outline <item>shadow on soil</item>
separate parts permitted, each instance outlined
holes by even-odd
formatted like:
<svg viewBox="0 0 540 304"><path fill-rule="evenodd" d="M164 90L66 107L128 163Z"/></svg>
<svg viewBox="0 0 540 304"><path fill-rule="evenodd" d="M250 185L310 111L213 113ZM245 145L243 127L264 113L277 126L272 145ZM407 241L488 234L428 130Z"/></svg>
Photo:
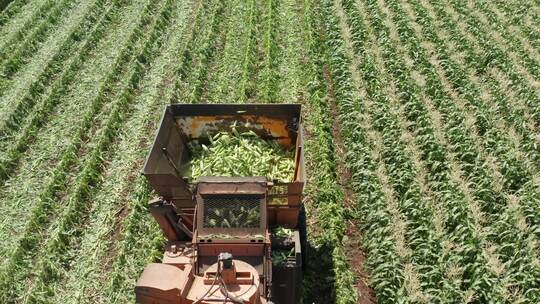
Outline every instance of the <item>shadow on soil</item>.
<svg viewBox="0 0 540 304"><path fill-rule="evenodd" d="M335 303L335 295L333 287L335 280L335 275L332 260L332 252L333 248L327 244L323 244L318 247L314 247L312 243L308 241L307 246L306 266L304 272L303 288L304 288L303 304L326 304Z"/></svg>

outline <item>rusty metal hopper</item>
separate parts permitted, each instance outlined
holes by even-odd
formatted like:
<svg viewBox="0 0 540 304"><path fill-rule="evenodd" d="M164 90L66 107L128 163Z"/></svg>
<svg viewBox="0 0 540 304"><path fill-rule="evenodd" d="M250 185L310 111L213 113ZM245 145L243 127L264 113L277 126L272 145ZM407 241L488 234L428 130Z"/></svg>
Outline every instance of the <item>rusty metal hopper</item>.
<svg viewBox="0 0 540 304"><path fill-rule="evenodd" d="M236 122L238 131L253 131L265 140L274 140L287 149L295 149L295 169L294 180L286 183L276 184L274 194L270 191L270 198L280 198L288 200L288 204L299 206L305 180L305 175L303 155L303 143L300 112L300 105L294 104L176 104L167 106L164 113L152 147L145 164L143 173L154 190L165 199L173 202L180 207L194 207L194 201L192 195L193 185L189 183L185 175L186 168L189 162L191 153L188 146L189 141L207 142L207 136L212 135L220 131L231 131L231 125Z"/></svg>

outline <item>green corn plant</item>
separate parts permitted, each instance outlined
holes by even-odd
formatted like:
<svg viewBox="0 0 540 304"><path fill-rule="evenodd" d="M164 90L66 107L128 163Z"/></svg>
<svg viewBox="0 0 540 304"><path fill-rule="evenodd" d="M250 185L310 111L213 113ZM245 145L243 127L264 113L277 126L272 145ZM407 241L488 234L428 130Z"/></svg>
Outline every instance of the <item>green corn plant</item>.
<svg viewBox="0 0 540 304"><path fill-rule="evenodd" d="M38 202L31 211L30 217L24 230L25 232L17 242L17 246L13 251L5 271L8 272L22 260L24 255L32 252L34 248L38 243L39 237L38 232L44 228L49 215L56 206L55 201L57 199L56 194L62 190L65 185L69 168L76 162L77 152L85 140L85 135L87 131L92 125L94 117L102 106L108 91L111 89L110 85L113 81L111 76L103 81L98 97L92 101L89 110L84 114L79 127L74 134L69 146L63 152L59 159L59 163L52 173L52 179L39 196ZM89 45L94 45L111 21L115 19L118 13L118 9L111 9L105 14L100 26L101 30L96 32L95 40L93 39L88 41ZM127 61L127 56L121 57L123 61ZM114 71L118 71L117 67Z"/></svg>
<svg viewBox="0 0 540 304"><path fill-rule="evenodd" d="M469 249L460 257L466 267L470 267L470 269L480 268L484 268L482 271L477 271L478 277L473 277L471 284L463 285L463 289L469 288L475 281L480 282L492 282L496 281L494 274L485 268L486 262L482 256L479 237L477 232L472 229L473 225L473 221L469 213L467 204L464 200L464 195L457 186L449 181L449 164L441 166L441 162L446 162L444 152L440 146L436 151L429 151L435 147L435 140L434 135L422 135L415 137L420 141L419 146L426 149L426 158L428 162L435 160L434 164L429 166L430 170L430 174L434 188L443 197L448 209L452 211L453 216L448 219L452 221L448 224L449 232L453 239L460 242L466 241L466 243L459 245ZM392 1L391 6L395 13L395 21L398 26L399 33L403 35L402 40L410 42L412 53L421 55L416 58L426 58L427 56L418 44L418 40L405 39L416 35L408 23L403 17L405 14L397 2ZM415 123L420 126L430 119L426 117L425 111L418 108L409 110L413 117L419 118L418 115L423 112L425 118ZM431 68L424 59L416 64L422 65L426 71ZM424 128L419 128L419 132L433 132L431 125ZM415 96L416 94L411 93L405 96ZM473 248L468 244L477 244ZM424 145L420 142L427 140ZM466 222L460 222L463 218ZM460 203L458 206L456 202Z"/></svg>
<svg viewBox="0 0 540 304"><path fill-rule="evenodd" d="M256 26L258 15L258 7L255 0L251 0L249 3L249 15L246 26L248 30L247 37L247 41L244 50L241 50L241 55L243 56L241 66L241 76L239 80L239 85L237 86L234 99L238 102L245 102L254 94L252 86L254 85L251 81L251 76L254 69L254 60L256 49L256 37L257 33Z"/></svg>
<svg viewBox="0 0 540 304"><path fill-rule="evenodd" d="M16 0L9 3L8 1L8 6L1 11L0 16L0 27L4 26L6 23L19 13L24 6L28 3L28 0Z"/></svg>
<svg viewBox="0 0 540 304"><path fill-rule="evenodd" d="M540 67L538 62L532 58L528 51L524 48L522 43L518 37L507 29L512 26L506 18L502 20L493 12L489 6L489 3L480 1L480 2L474 4L474 8L478 9L478 13L485 17L486 22L482 22L483 27L487 27L485 30L486 33L500 31L501 37L506 43L504 47L507 49L507 53L512 52L514 55L519 57L524 62L520 63L515 62L514 58L508 58L516 64L519 64L531 74L536 80L540 80ZM487 21L489 24L485 25Z"/></svg>
<svg viewBox="0 0 540 304"><path fill-rule="evenodd" d="M90 117L84 117L81 123L85 127L76 131L72 139L71 143L61 155L59 155L58 161L59 165L51 173L51 181L47 181L47 185L41 191L39 203L35 206L36 208L30 212L30 219L36 218L45 219L53 211L54 195L65 182L68 170L73 163L77 156L76 152L85 140L83 130L89 129L93 120L90 118L94 115L90 113ZM36 133L30 135L34 136L40 129L48 112L54 104L59 102L61 95L66 89L75 76L72 71L79 65L88 58L88 52L92 50L111 24L118 14L118 10L109 8L103 15L103 18L96 27L86 44L85 50L72 64L64 76L63 87L47 99L48 103L41 106L34 117L32 117L30 126L26 126L23 135L28 136L28 130ZM25 235L32 236L34 232L44 224L39 221L29 220L30 224ZM11 198L9 204L16 204L16 198ZM17 175L24 174L24 172L18 172ZM32 139L27 136L26 139Z"/></svg>
<svg viewBox="0 0 540 304"><path fill-rule="evenodd" d="M213 14L204 43L200 44L201 48L197 50L195 56L199 58L197 68L192 74L194 81L187 80L191 83L189 90L189 94L185 102L195 103L200 102L205 89L209 66L208 66L216 54L217 50L215 46L215 43L218 38L219 28L223 23L224 14L226 7L221 1L217 6L215 14Z"/></svg>
<svg viewBox="0 0 540 304"><path fill-rule="evenodd" d="M16 167L19 160L28 147L28 142L34 139L42 125L47 122L49 113L53 110L60 100L61 96L66 93L68 87L76 80L77 72L88 58L97 43L106 33L104 26L110 24L111 20L103 18L96 27L90 38L86 41L77 57L70 63L69 67L65 70L60 79L55 82L51 91L42 102L39 107L30 117L23 129L16 137L10 148L6 150L2 161L0 161L0 180L6 180Z"/></svg>
<svg viewBox="0 0 540 304"><path fill-rule="evenodd" d="M540 43L538 40L540 37L540 31L532 29L527 23L528 12L534 7L534 2L525 3L521 5L515 9L510 7L510 4L504 1L494 1L493 6L502 14L504 14L508 21L507 24L516 25L518 26L519 31L530 44L538 50L540 47Z"/></svg>
<svg viewBox="0 0 540 304"><path fill-rule="evenodd" d="M48 14L46 19L42 20L40 25L36 28L24 43L21 44L19 49L13 50L9 53L11 56L4 61L0 61L1 65L1 70L4 77L3 79L9 79L23 67L27 62L29 57L34 54L39 46L45 39L49 37L50 32L53 28L62 18L70 6L75 0L64 0L57 4L56 1L50 1L55 8Z"/></svg>
<svg viewBox="0 0 540 304"><path fill-rule="evenodd" d="M30 33L29 32L38 26L43 21L43 17L57 4L53 1L45 1L42 3L31 3L27 5L26 1L14 1L13 11L11 7L6 9L2 14L0 18L0 25L2 25L20 12L23 6L25 10L34 10L26 22L17 30L13 33L12 37L2 41L2 46L5 47L6 52L3 52L0 56L0 63L3 63L8 56L22 44Z"/></svg>
<svg viewBox="0 0 540 304"><path fill-rule="evenodd" d="M278 98L279 79L279 75L276 70L278 57L277 59L278 50L276 41L277 37L276 31L278 30L277 22L279 13L278 6L278 1L273 0L269 0L266 5L262 20L264 30L263 41L265 56L263 69L260 76L261 76L259 87L261 101L268 102L276 102Z"/></svg>
<svg viewBox="0 0 540 304"><path fill-rule="evenodd" d="M134 31L127 41L126 47L122 50L117 58L114 67L101 85L100 92L93 101L90 107L81 120L80 127L74 135L71 144L61 157L61 161L55 173L52 181L43 193L43 197L33 213L36 217L31 219L27 228L30 233L22 238L19 246L14 252L6 269L7 272L13 267L21 267L18 263L21 259L23 254L27 254L32 251L26 251L28 246L34 246L38 243L32 241L36 237L34 228L44 223L42 221L47 219L40 211L49 207L48 205L54 202L54 197L57 191L61 188L65 181L66 175L66 171L76 159L78 150L83 142L85 134L94 121L94 117L99 111L108 97L112 88L112 84L120 80L122 70L124 65L128 64L133 55L134 50L132 45L136 43L141 37L141 31ZM145 10L145 14L141 20L141 25L147 23L150 16L150 10L147 6ZM8 276L2 276L2 280L6 279L9 280ZM135 73L132 79L136 79L137 74ZM135 69L139 66L135 64ZM108 20L107 16L104 20ZM4 283L0 285L6 286ZM87 183L82 182L83 185Z"/></svg>
<svg viewBox="0 0 540 304"><path fill-rule="evenodd" d="M184 92L191 92L191 88L186 83L191 83L192 75L197 73L193 72L196 57L205 54L201 51L204 44L200 41L208 38L206 37L212 33L208 33L209 29L214 29L219 23L219 17L216 17L216 14L221 13L217 6L208 1L204 1L201 6L200 9L203 13L197 14L195 19L193 28L188 39L188 43L180 55L181 60L176 71L175 89L170 101L171 104L190 101L187 94ZM208 42L206 45L208 52L211 46ZM204 14L209 17L206 18L200 17ZM214 26L210 25L214 22ZM201 81L199 85L203 85Z"/></svg>
<svg viewBox="0 0 540 304"><path fill-rule="evenodd" d="M24 95L0 127L0 136L5 137L10 135L19 130L24 121L24 119L45 91L51 85L57 74L63 72L63 63L69 59L78 46L79 42L84 42L86 36L92 33L92 29L98 19L99 13L103 12L105 1L99 0L92 5L89 12L81 23L74 28L65 41L60 47L59 50L47 64L37 79L29 85L26 96ZM78 52L83 52L86 44L82 44Z"/></svg>
<svg viewBox="0 0 540 304"><path fill-rule="evenodd" d="M486 201L493 201L491 202L501 201L504 199L497 193L490 189L494 182L486 180L487 175L484 170L472 161L475 161L473 149L474 151L474 143L471 139L467 139L463 135L458 133L459 129L458 130L459 121L463 121L463 118L459 118L455 127L451 127L449 130L449 134L453 139L453 133L458 136L456 138L455 136L457 147L462 151L458 153L463 153L460 159L466 163L462 165L466 174L474 174L477 176L474 180L478 183L482 183L482 186L478 185L478 189L483 189L482 192L476 192L479 199ZM415 9L417 9L420 15L424 20L429 21L426 13L417 5L415 5ZM428 33L431 35L430 39L433 39L437 43L443 43L439 40L437 40L437 36L434 31L433 33ZM445 52L447 48L444 45L438 51L446 56ZM486 206L488 212L494 212L491 206ZM426 23L426 28L433 28L433 26ZM438 82L434 82L433 85L436 86ZM458 111L457 110L453 116L455 117ZM467 149L471 152L467 152L463 149ZM481 290L485 296L485 290ZM436 93L440 91L432 91ZM470 148L466 148L468 145Z"/></svg>
<svg viewBox="0 0 540 304"><path fill-rule="evenodd" d="M83 169L76 182L73 195L58 224L58 228L47 244L45 256L40 261L38 273L38 283L33 287L37 290L28 292L30 301L43 302L43 291L47 290L50 282L56 280L59 274L58 270L65 262L62 258L62 252L71 242L72 230L80 221L87 209L86 201L92 190L91 186L98 182L100 165L103 161L103 156L109 149L127 116L134 94L139 88L139 84L146 72L148 66L156 56L157 52L150 52L154 47L159 46L163 43L163 33L170 25L170 11L173 1L169 0L160 9L159 16L153 20L152 13L155 3L151 2L144 9L145 14L141 19L141 25L147 29L149 36L132 63L133 69L124 92L119 97L97 142L85 164ZM134 31L134 36L144 40L145 30Z"/></svg>

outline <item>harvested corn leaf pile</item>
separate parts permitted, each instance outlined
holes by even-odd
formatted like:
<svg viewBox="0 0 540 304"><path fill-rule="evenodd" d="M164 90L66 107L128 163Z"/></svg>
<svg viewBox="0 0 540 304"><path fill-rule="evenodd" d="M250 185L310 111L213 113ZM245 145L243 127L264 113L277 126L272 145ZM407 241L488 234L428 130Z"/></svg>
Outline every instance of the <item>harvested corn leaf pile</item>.
<svg viewBox="0 0 540 304"><path fill-rule="evenodd" d="M279 250L281 249L276 250L272 250L272 264L275 266L281 266L287 263L289 259L290 258L294 257L294 248L289 249L291 250Z"/></svg>
<svg viewBox="0 0 540 304"><path fill-rule="evenodd" d="M192 146L191 175L193 181L202 176L265 176L271 180L288 181L292 181L294 173L294 156L292 151L287 151L277 144L260 138L257 134L252 131L240 133L234 127L231 132L220 132L213 136L209 136L210 142L209 146L202 144Z"/></svg>

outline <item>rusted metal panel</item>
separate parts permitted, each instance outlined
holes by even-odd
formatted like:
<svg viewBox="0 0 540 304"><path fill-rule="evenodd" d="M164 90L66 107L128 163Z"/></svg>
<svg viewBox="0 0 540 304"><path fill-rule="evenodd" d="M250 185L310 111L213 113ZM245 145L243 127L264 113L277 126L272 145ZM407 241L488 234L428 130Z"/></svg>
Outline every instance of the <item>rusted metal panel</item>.
<svg viewBox="0 0 540 304"><path fill-rule="evenodd" d="M199 180L197 187L197 193L203 196L220 195L252 195L265 196L267 189L267 183L266 178L262 177L204 177Z"/></svg>
<svg viewBox="0 0 540 304"><path fill-rule="evenodd" d="M297 230L295 231L293 236L295 256L291 262L284 265L276 266L278 265L272 267L272 296L271 300L276 303L283 304L296 304L301 303L302 287L302 253L300 243L300 236Z"/></svg>
<svg viewBox="0 0 540 304"><path fill-rule="evenodd" d="M217 256L221 252L228 252L235 256L263 256L264 252L265 244L263 243L243 244L239 243L233 244L235 243L208 243L204 244L200 243L198 245L198 254L201 256Z"/></svg>
<svg viewBox="0 0 540 304"><path fill-rule="evenodd" d="M186 265L184 269L181 269L172 265L153 263L146 266L135 287L136 297L137 303L149 304L160 303L173 303L180 304L187 303L184 300L189 291L193 278L193 269L192 265Z"/></svg>
<svg viewBox="0 0 540 304"><path fill-rule="evenodd" d="M161 196L167 200L171 201L178 200L185 203L186 199L190 199L192 195L188 185L174 168L180 168L183 163L187 161L189 157L187 147L182 139L173 119L172 112L167 108L164 113L158 130L155 137L153 145L144 165L143 173L154 190ZM194 207L192 202L191 207Z"/></svg>
<svg viewBox="0 0 540 304"><path fill-rule="evenodd" d="M184 116L176 117L176 123L183 134L190 140L204 140L206 143L208 135L212 136L219 132L231 132L233 125L238 132L243 132L252 131L262 138L268 140L275 140L286 149L292 148L294 143L294 139L291 135L291 122L280 118L272 118L249 115L222 115L218 116Z"/></svg>

